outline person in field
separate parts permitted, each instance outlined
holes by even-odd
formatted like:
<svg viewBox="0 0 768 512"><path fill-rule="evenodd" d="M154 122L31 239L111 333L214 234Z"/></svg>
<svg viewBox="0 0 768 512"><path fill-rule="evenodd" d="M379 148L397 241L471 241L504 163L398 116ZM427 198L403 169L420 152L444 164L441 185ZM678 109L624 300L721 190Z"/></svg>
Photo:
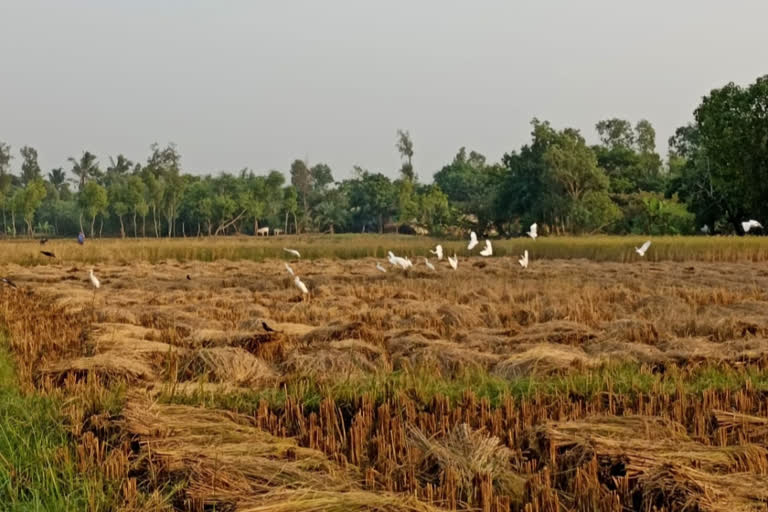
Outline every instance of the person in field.
<svg viewBox="0 0 768 512"><path fill-rule="evenodd" d="M83 232L81 231L80 231L77 237L77 240L80 245L83 245L85 240L85 236Z"/></svg>

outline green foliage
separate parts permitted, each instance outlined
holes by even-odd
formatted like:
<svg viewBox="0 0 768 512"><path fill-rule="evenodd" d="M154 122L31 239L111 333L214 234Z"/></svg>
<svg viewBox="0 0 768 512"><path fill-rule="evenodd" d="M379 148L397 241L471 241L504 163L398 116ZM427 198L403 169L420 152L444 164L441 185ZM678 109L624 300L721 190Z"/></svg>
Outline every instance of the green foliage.
<svg viewBox="0 0 768 512"><path fill-rule="evenodd" d="M84 213L91 218L90 236L93 237L94 233L95 220L98 215L106 213L108 204L108 197L107 190L101 185L93 181L88 181L83 187L78 196L78 201L81 208Z"/></svg>
<svg viewBox="0 0 768 512"><path fill-rule="evenodd" d="M21 178L20 180L22 185L26 185L36 180L40 180L42 176L40 167L38 163L38 153L33 147L25 146L20 149L20 151L23 161L21 167Z"/></svg>

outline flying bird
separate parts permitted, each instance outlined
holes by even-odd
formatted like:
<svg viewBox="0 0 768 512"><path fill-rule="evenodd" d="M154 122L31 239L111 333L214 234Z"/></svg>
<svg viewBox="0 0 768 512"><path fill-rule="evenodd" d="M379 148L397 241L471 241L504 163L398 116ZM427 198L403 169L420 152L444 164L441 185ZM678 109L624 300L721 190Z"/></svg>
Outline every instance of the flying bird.
<svg viewBox="0 0 768 512"><path fill-rule="evenodd" d="M443 249L442 247L439 243L435 248L434 250L430 250L430 253L436 255L438 260L442 260L443 256Z"/></svg>
<svg viewBox="0 0 768 512"><path fill-rule="evenodd" d="M92 268L91 268L89 273L89 277L92 285L95 289L99 289L100 287L100 282L98 278L94 275L94 272Z"/></svg>
<svg viewBox="0 0 768 512"><path fill-rule="evenodd" d="M301 258L300 252L294 249L283 248L284 251L289 253L293 255L298 258Z"/></svg>
<svg viewBox="0 0 768 512"><path fill-rule="evenodd" d="M530 229L527 233L528 236L535 240L538 236L537 231L537 223L533 223L530 227Z"/></svg>
<svg viewBox="0 0 768 512"><path fill-rule="evenodd" d="M519 261L519 263L523 269L527 269L529 262L529 257L527 249L526 251L525 249L524 253L518 261Z"/></svg>
<svg viewBox="0 0 768 512"><path fill-rule="evenodd" d="M46 238L42 238L42 240L41 238L39 242L41 246L42 245L43 245L47 243L48 241L48 239Z"/></svg>
<svg viewBox="0 0 768 512"><path fill-rule="evenodd" d="M273 332L277 333L280 331L277 331L272 328L264 321L262 321L262 325L263 329L267 332Z"/></svg>
<svg viewBox="0 0 768 512"><path fill-rule="evenodd" d="M635 249L636 253L642 257L643 257L650 246L652 241L648 240L642 246L638 248L636 247Z"/></svg>
<svg viewBox="0 0 768 512"><path fill-rule="evenodd" d="M480 253L480 255L484 257L489 256L491 256L493 252L492 247L490 240L486 239L486 243L485 247Z"/></svg>
<svg viewBox="0 0 768 512"><path fill-rule="evenodd" d="M453 257L450 257L449 255L448 260L449 264L453 270L456 270L458 265L458 260L456 255L455 252Z"/></svg>
<svg viewBox="0 0 768 512"><path fill-rule="evenodd" d="M433 264L425 257L424 256L424 261L427 268L433 271L435 271L436 270Z"/></svg>
<svg viewBox="0 0 768 512"><path fill-rule="evenodd" d="M392 251L388 251L388 260L392 265L399 266L405 270L409 268L413 264L408 259L396 256L394 254Z"/></svg>
<svg viewBox="0 0 768 512"><path fill-rule="evenodd" d="M382 263L377 262L376 265L376 269L383 273L385 273L388 271L380 264Z"/></svg>
<svg viewBox="0 0 768 512"><path fill-rule="evenodd" d="M296 286L302 293L303 294L308 294L309 292L305 284L300 280L299 276L295 276L294 282Z"/></svg>
<svg viewBox="0 0 768 512"><path fill-rule="evenodd" d="M4 278L0 278L0 282L2 282L13 288L17 288L16 284L11 281L10 279L3 277Z"/></svg>
<svg viewBox="0 0 768 512"><path fill-rule="evenodd" d="M290 265L286 262L285 265L285 267L287 271L291 276L295 276L295 275L294 271Z"/></svg>
<svg viewBox="0 0 768 512"><path fill-rule="evenodd" d="M762 229L763 227L760 222L751 219L751 220L743 222L742 223L742 227L744 232L747 233L753 228L758 228Z"/></svg>
<svg viewBox="0 0 768 512"><path fill-rule="evenodd" d="M42 254L46 256L51 258L55 258L56 257L54 253L53 252L45 251L40 251L41 253Z"/></svg>
<svg viewBox="0 0 768 512"><path fill-rule="evenodd" d="M471 230L470 237L470 241L467 247L468 250L472 250L478 243L477 236L475 232Z"/></svg>

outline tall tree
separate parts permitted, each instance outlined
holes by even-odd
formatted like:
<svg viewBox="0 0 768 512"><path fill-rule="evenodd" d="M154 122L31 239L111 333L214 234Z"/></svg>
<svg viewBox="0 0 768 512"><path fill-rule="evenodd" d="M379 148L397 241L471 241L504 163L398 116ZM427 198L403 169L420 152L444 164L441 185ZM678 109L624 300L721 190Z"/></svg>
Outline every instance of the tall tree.
<svg viewBox="0 0 768 512"><path fill-rule="evenodd" d="M38 163L38 151L29 146L25 146L20 149L20 151L23 161L21 167L21 176L20 178L22 185L26 185L36 180L41 179L42 172Z"/></svg>
<svg viewBox="0 0 768 512"><path fill-rule="evenodd" d="M402 165L400 171L402 178L412 182L416 180L416 174L413 167L412 158L414 154L414 145L409 132L398 129L397 132L397 136L396 147L402 158L405 160Z"/></svg>
<svg viewBox="0 0 768 512"><path fill-rule="evenodd" d="M10 201L10 194L12 183L12 176L10 173L10 162L12 158L10 146L6 143L0 142L0 209L2 209L3 221L3 235L7 234L8 230L6 214Z"/></svg>
<svg viewBox="0 0 768 512"><path fill-rule="evenodd" d="M22 214L27 227L27 233L30 237L34 235L34 220L35 212L37 211L46 195L46 190L45 185L42 179L38 178L28 183L23 189L20 189L20 194L18 200L18 209Z"/></svg>
<svg viewBox="0 0 768 512"><path fill-rule="evenodd" d="M97 216L106 212L108 204L108 194L106 189L94 181L88 181L83 187L79 194L78 201L83 212L89 216L91 220L90 229L90 236L94 237L95 223Z"/></svg>
<svg viewBox="0 0 768 512"><path fill-rule="evenodd" d="M78 185L78 190L82 191L86 183L91 179L97 178L100 174L98 163L96 156L88 151L84 151L79 160L71 157L67 160L72 163L72 167L71 172L76 176Z"/></svg>
<svg viewBox="0 0 768 512"><path fill-rule="evenodd" d="M307 222L309 218L309 195L312 189L313 182L312 177L312 173L305 162L297 159L291 165L290 169L291 179L291 183L295 188L298 193L299 199L303 206L303 210L305 222Z"/></svg>

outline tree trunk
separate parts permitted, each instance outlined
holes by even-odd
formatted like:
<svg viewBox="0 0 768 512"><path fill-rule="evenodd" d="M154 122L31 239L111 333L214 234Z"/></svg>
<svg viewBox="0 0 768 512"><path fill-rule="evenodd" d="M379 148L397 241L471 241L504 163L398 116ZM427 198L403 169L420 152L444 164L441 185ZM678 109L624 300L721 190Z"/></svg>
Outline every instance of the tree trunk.
<svg viewBox="0 0 768 512"><path fill-rule="evenodd" d="M379 234L382 234L383 232L383 217L380 213L378 216L378 228Z"/></svg>
<svg viewBox="0 0 768 512"><path fill-rule="evenodd" d="M4 229L3 232L4 236L7 236L8 235L7 224L6 215L6 211L4 207L2 212L3 214L3 225Z"/></svg>
<svg viewBox="0 0 768 512"><path fill-rule="evenodd" d="M134 212L133 217L134 236L134 238L137 238L137 218L136 220L137 215L136 212Z"/></svg>
<svg viewBox="0 0 768 512"><path fill-rule="evenodd" d="M145 231L146 225L146 215L143 215L142 218L142 237L145 238L146 238L146 229Z"/></svg>
<svg viewBox="0 0 768 512"><path fill-rule="evenodd" d="M299 234L298 227L298 223L296 214L295 212L293 213L295 229L295 234L297 235Z"/></svg>
<svg viewBox="0 0 768 512"><path fill-rule="evenodd" d="M199 222L197 224L197 237L200 238L201 234L201 226Z"/></svg>
<svg viewBox="0 0 768 512"><path fill-rule="evenodd" d="M80 212L79 219L80 231L83 232L84 232L83 225L83 214L84 213Z"/></svg>
<svg viewBox="0 0 768 512"><path fill-rule="evenodd" d="M120 226L121 238L125 239L125 232L123 220L122 216L118 215Z"/></svg>
<svg viewBox="0 0 768 512"><path fill-rule="evenodd" d="M153 204L152 209L152 217L154 228L156 238L159 238L159 230L158 226L157 219L156 205Z"/></svg>
<svg viewBox="0 0 768 512"><path fill-rule="evenodd" d="M185 224L183 220L182 223L182 232L183 238L186 238L185 228Z"/></svg>
<svg viewBox="0 0 768 512"><path fill-rule="evenodd" d="M95 214L92 218L92 220L90 230L90 237L93 238L94 236L95 222L96 216Z"/></svg>
<svg viewBox="0 0 768 512"><path fill-rule="evenodd" d="M100 220L100 225L99 236L100 240L102 238L104 219L103 214Z"/></svg>
<svg viewBox="0 0 768 512"><path fill-rule="evenodd" d="M288 234L288 220L289 214L290 213L286 212L285 219L285 224L284 233L287 234Z"/></svg>
<svg viewBox="0 0 768 512"><path fill-rule="evenodd" d="M11 211L12 223L11 227L13 236L15 237L16 235L16 226L15 215L15 211L12 209Z"/></svg>
<svg viewBox="0 0 768 512"><path fill-rule="evenodd" d="M258 220L255 216L254 218L254 236L257 236L258 230Z"/></svg>

